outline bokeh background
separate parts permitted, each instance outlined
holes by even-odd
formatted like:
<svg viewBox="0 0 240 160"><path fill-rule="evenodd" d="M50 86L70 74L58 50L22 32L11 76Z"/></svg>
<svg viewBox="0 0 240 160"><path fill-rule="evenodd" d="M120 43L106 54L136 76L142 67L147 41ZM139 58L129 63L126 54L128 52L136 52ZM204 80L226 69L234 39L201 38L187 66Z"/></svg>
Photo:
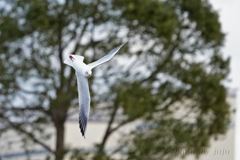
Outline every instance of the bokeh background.
<svg viewBox="0 0 240 160"><path fill-rule="evenodd" d="M74 159L161 159L165 160L192 159L238 159L239 155L237 152L239 139L235 131L239 133L236 121L237 90L240 77L238 73L239 47L238 43L239 35L239 24L237 20L239 2L233 0L229 1L221 0L139 0L133 1L121 0L58 0L50 1L32 0L1 0L0 5L0 154L0 159ZM62 62L70 54L83 55L85 63L90 63L105 55L112 49L128 41L112 60L93 70L93 76L89 80L91 99L91 111L85 140L81 135L78 126L78 97L75 71Z"/></svg>

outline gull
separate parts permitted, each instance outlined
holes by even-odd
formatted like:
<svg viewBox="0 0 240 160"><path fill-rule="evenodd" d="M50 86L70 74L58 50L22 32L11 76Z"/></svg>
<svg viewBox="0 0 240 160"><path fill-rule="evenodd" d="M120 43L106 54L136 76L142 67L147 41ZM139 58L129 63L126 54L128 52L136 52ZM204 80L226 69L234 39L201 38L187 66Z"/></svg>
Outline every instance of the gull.
<svg viewBox="0 0 240 160"><path fill-rule="evenodd" d="M90 97L88 83L87 78L91 76L92 74L92 69L101 64L110 60L120 49L126 42L120 46L110 51L110 53L96 61L87 65L83 62L84 58L83 56L75 55L69 55L64 61L65 64L69 65L75 69L76 73L78 88L79 110L79 127L81 131L83 137L85 138L86 129L89 115L90 107Z"/></svg>

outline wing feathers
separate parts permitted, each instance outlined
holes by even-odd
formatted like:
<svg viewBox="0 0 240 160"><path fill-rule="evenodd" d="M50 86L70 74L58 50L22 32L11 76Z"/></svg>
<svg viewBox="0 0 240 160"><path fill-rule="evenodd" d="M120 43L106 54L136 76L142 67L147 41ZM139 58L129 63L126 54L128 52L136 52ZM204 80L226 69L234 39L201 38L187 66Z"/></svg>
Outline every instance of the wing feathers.
<svg viewBox="0 0 240 160"><path fill-rule="evenodd" d="M79 55L72 55L74 58L80 61L83 61L84 59L84 57Z"/></svg>
<svg viewBox="0 0 240 160"><path fill-rule="evenodd" d="M69 55L64 61L64 63L69 65L73 67L73 63L71 59L70 60ZM80 61L83 61L84 59L84 57L83 56L75 55L70 55L72 56L76 59Z"/></svg>
<svg viewBox="0 0 240 160"><path fill-rule="evenodd" d="M73 66L73 64L69 57L67 57L64 61L64 63L68 65Z"/></svg>
<svg viewBox="0 0 240 160"><path fill-rule="evenodd" d="M120 46L116 48L111 51L110 52L110 53L96 61L92 63L88 64L88 65L91 69L105 62L110 60L120 49L126 42L124 43Z"/></svg>
<svg viewBox="0 0 240 160"><path fill-rule="evenodd" d="M90 105L90 97L89 92L88 83L87 79L76 72L78 86L79 102L79 125L82 135L85 139L85 136L87 125L89 115Z"/></svg>

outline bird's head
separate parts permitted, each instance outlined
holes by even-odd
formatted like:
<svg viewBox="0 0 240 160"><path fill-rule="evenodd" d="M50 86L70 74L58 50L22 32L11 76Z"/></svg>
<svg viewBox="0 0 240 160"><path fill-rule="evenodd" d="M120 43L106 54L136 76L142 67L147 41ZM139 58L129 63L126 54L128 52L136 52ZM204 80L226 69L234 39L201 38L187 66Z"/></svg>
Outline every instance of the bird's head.
<svg viewBox="0 0 240 160"><path fill-rule="evenodd" d="M73 62L75 60L73 56L70 55L69 57Z"/></svg>
<svg viewBox="0 0 240 160"><path fill-rule="evenodd" d="M90 70L89 70L85 72L85 76L88 77L90 77L92 75L92 71Z"/></svg>

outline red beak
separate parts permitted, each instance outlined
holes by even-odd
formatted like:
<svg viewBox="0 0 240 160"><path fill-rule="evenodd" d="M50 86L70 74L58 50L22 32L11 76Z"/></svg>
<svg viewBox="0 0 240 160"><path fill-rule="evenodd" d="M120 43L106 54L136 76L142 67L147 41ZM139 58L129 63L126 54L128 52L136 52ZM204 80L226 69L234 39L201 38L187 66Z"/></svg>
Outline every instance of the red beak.
<svg viewBox="0 0 240 160"><path fill-rule="evenodd" d="M72 57L74 56L69 56L69 57L72 61L76 60Z"/></svg>

